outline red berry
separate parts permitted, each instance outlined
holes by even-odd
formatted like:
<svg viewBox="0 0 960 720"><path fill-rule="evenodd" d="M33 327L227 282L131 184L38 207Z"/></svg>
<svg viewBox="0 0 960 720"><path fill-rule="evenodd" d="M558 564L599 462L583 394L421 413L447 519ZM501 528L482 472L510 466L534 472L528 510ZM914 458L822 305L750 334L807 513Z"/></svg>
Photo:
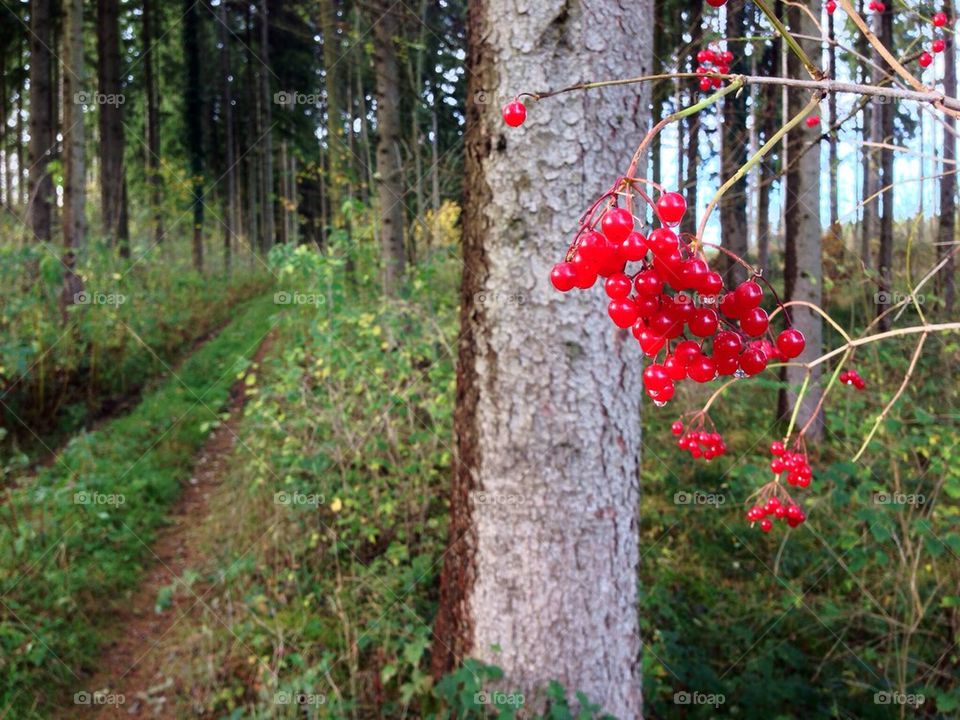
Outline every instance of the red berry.
<svg viewBox="0 0 960 720"><path fill-rule="evenodd" d="M723 64L728 65L732 63L734 59L734 54L730 51L723 51L720 55L719 59Z"/></svg>
<svg viewBox="0 0 960 720"><path fill-rule="evenodd" d="M646 240L643 235L637 232L631 232L622 242L620 246L620 254L623 259L628 262L642 261L646 255L647 249Z"/></svg>
<svg viewBox="0 0 960 720"><path fill-rule="evenodd" d="M741 311L734 292L727 292L721 299L719 307L722 314L731 319L739 318Z"/></svg>
<svg viewBox="0 0 960 720"><path fill-rule="evenodd" d="M680 277L682 284L682 289L692 290L697 288L703 281L706 276L709 272L709 268L707 264L704 260L697 258L688 258L682 265Z"/></svg>
<svg viewBox="0 0 960 720"><path fill-rule="evenodd" d="M672 381L679 381L687 378L687 371L685 365L674 355L668 355L664 361L664 366Z"/></svg>
<svg viewBox="0 0 960 720"><path fill-rule="evenodd" d="M758 307L762 301L763 291L759 284L751 280L740 284L735 290L734 294L740 315L751 309Z"/></svg>
<svg viewBox="0 0 960 720"><path fill-rule="evenodd" d="M760 523L760 528L764 533L768 533L772 530L773 524L771 520L765 517Z"/></svg>
<svg viewBox="0 0 960 720"><path fill-rule="evenodd" d="M671 430L674 435L681 435L683 432L683 424L680 420L673 422Z"/></svg>
<svg viewBox="0 0 960 720"><path fill-rule="evenodd" d="M937 27L941 27L945 26L948 22L948 18L945 12L938 12L933 15L932 20L933 25Z"/></svg>
<svg viewBox="0 0 960 720"><path fill-rule="evenodd" d="M722 290L723 286L722 276L716 272L708 272L702 279L699 287L695 289L703 296L714 297Z"/></svg>
<svg viewBox="0 0 960 720"><path fill-rule="evenodd" d="M793 328L784 329L777 337L776 342L776 347L783 357L788 360L799 356L803 351L805 347L805 339L803 335L800 331Z"/></svg>
<svg viewBox="0 0 960 720"><path fill-rule="evenodd" d="M707 337L716 333L719 321L715 310L708 308L698 308L688 323L691 333L699 337Z"/></svg>
<svg viewBox="0 0 960 720"><path fill-rule="evenodd" d="M671 226L677 225L681 220L686 210L686 202L681 194L674 192L670 192L662 194L657 203L657 212L660 219L664 224Z"/></svg>
<svg viewBox="0 0 960 720"><path fill-rule="evenodd" d="M731 355L715 356L715 360L718 374L724 376L729 376L735 374L739 367L739 355L735 354Z"/></svg>
<svg viewBox="0 0 960 720"><path fill-rule="evenodd" d="M782 441L775 441L771 443L769 450L771 455L778 457L783 456L785 452L785 447Z"/></svg>
<svg viewBox="0 0 960 720"><path fill-rule="evenodd" d="M699 81L699 86L702 91L707 92L712 88L713 84L710 78L702 77Z"/></svg>
<svg viewBox="0 0 960 720"><path fill-rule="evenodd" d="M918 61L921 67L925 68L932 64L933 60L933 56L928 52L925 51L920 54Z"/></svg>
<svg viewBox="0 0 960 720"><path fill-rule="evenodd" d="M676 234L671 230L667 228L657 228L650 233L647 239L647 245L656 258L660 258L667 257L678 249L678 240Z"/></svg>
<svg viewBox="0 0 960 720"><path fill-rule="evenodd" d="M667 338L649 328L642 328L640 332L635 334L640 345L642 352L649 357L653 357L657 355L666 343ZM636 323L633 328L636 330Z"/></svg>
<svg viewBox="0 0 960 720"><path fill-rule="evenodd" d="M726 4L726 0L707 0L707 2L711 7L717 8L721 7Z"/></svg>
<svg viewBox="0 0 960 720"><path fill-rule="evenodd" d="M729 331L721 331L715 337L713 341L713 352L716 357L739 356L742 349L742 343L740 338L736 333Z"/></svg>
<svg viewBox="0 0 960 720"><path fill-rule="evenodd" d="M828 14L832 15L835 11L837 7L835 0L828 0L825 4L825 8Z"/></svg>
<svg viewBox="0 0 960 720"><path fill-rule="evenodd" d="M766 368L767 362L767 356L758 350L752 348L745 351L740 358L740 366L746 375L753 376L761 372Z"/></svg>
<svg viewBox="0 0 960 720"><path fill-rule="evenodd" d="M611 300L608 306L608 313L610 317L617 326L621 328L626 328L632 326L637 320L639 315L639 311L636 305L633 301L626 298Z"/></svg>
<svg viewBox="0 0 960 720"><path fill-rule="evenodd" d="M509 126L514 127L518 127L525 121L526 115L526 108L522 102L515 100L505 105L502 112L505 123Z"/></svg>
<svg viewBox="0 0 960 720"><path fill-rule="evenodd" d="M667 384L672 382L669 377L663 365L654 363L645 368L642 375L645 388L654 392L658 392L664 388Z"/></svg>
<svg viewBox="0 0 960 720"><path fill-rule="evenodd" d="M806 118L805 122L808 128L812 128L817 126L820 124L820 120L819 116L811 116Z"/></svg>
<svg viewBox="0 0 960 720"><path fill-rule="evenodd" d="M701 383L712 381L716 376L716 365L713 359L706 356L700 355L687 369L690 378L696 382Z"/></svg>
<svg viewBox="0 0 960 720"><path fill-rule="evenodd" d="M555 265L551 271L550 278L553 285L559 292L566 292L570 290L575 286L577 278L577 270L573 263L567 262L562 262Z"/></svg>
<svg viewBox="0 0 960 720"><path fill-rule="evenodd" d="M633 230L634 224L634 219L630 212L623 208L614 207L607 210L602 219L601 224L603 233L608 240L618 245L624 241L630 234Z"/></svg>
<svg viewBox="0 0 960 720"><path fill-rule="evenodd" d="M674 353L676 357L684 366L688 366L698 358L702 352L699 344L692 340L686 340L677 344Z"/></svg>
<svg viewBox="0 0 960 720"><path fill-rule="evenodd" d="M942 39L937 39L932 42L931 48L934 53L940 53L944 51L946 47L946 42Z"/></svg>
<svg viewBox="0 0 960 720"><path fill-rule="evenodd" d="M641 295L647 295L654 296L659 295L662 290L663 283L659 276L652 270L645 270L637 274L634 283L637 293Z"/></svg>
<svg viewBox="0 0 960 720"><path fill-rule="evenodd" d="M769 323L766 311L761 308L754 308L743 315L740 321L740 327L748 336L757 337L763 334L767 330Z"/></svg>
<svg viewBox="0 0 960 720"><path fill-rule="evenodd" d="M630 293L632 286L631 280L624 273L617 273L607 278L605 282L605 290L608 296L612 299L619 299L626 298Z"/></svg>
<svg viewBox="0 0 960 720"><path fill-rule="evenodd" d="M597 277L596 267L594 263L586 259L578 249L571 263L576 271L576 277L575 286L580 289L589 289L595 284Z"/></svg>

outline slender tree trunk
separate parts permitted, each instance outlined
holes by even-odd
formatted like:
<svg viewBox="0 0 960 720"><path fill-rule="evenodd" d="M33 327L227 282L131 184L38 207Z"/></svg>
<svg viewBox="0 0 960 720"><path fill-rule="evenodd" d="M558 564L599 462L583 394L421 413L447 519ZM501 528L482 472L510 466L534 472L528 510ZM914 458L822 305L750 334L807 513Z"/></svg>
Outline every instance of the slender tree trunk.
<svg viewBox="0 0 960 720"><path fill-rule="evenodd" d="M467 104L463 272L455 434L456 445L449 542L442 579L432 659L437 674L470 655L504 668L503 686L522 690L527 712L543 710L543 690L551 679L581 690L613 716L634 719L641 716L637 586L641 362L629 332L611 331L603 321L605 303L599 296L559 297L546 280L550 265L562 256L579 214L625 167L646 126L649 91L636 88L607 88L565 104L563 113L534 113L523 128L507 132L494 104ZM481 91L504 97L547 77L608 77L628 66L639 74L650 72L651 62L651 0L625 4L604 0L583 0L575 13L560 15L547 0L526 2L522 16L513 0L472 0L468 5L468 98ZM534 274L522 280L523 303L491 303L488 299L518 291L518 266ZM577 177L577 182L542 183L543 176ZM520 367L534 356L538 369L535 377ZM604 18L603 33L592 32L595 18ZM520 31L522 37L493 30L505 27ZM621 158L624 168L610 167L610 157Z"/></svg>
<svg viewBox="0 0 960 720"><path fill-rule="evenodd" d="M83 0L66 0L65 41L64 99L63 97L65 164L63 224L64 244L68 247L82 247L85 243L86 224L85 219L86 195L86 144L84 114L80 94L85 92L86 79L83 46Z"/></svg>
<svg viewBox="0 0 960 720"><path fill-rule="evenodd" d="M746 161L746 150L747 146L746 93L736 93L723 98L723 123L720 134L721 150L721 175L723 180L732 177ZM742 180L724 195L720 202L721 242L727 250L739 257L746 258L748 247L748 233L746 213L746 181ZM745 0L730 0L726 6L726 37L737 37L743 34L745 7ZM746 269L729 255L724 255L724 278L727 286L734 286L746 280ZM731 68L734 73L748 71L739 52L735 54L737 58Z"/></svg>
<svg viewBox="0 0 960 720"><path fill-rule="evenodd" d="M155 0L143 0L143 13L142 17L144 54L143 59L146 106L146 139L147 143L146 162L146 177L150 189L149 201L152 214L153 230L153 240L156 245L163 241L162 188L162 179L160 168L159 90L157 75L155 71L155 61L154 44L157 37Z"/></svg>
<svg viewBox="0 0 960 720"><path fill-rule="evenodd" d="M272 138L272 102L270 78L269 41L269 17L267 0L260 0L260 43L262 67L260 73L262 110L264 121L263 136L261 140L263 153L261 169L263 177L262 183L263 189L263 218L264 236L262 240L264 252L270 251L276 241L275 218L275 201Z"/></svg>
<svg viewBox="0 0 960 720"><path fill-rule="evenodd" d="M0 122L0 150L2 154L0 158L0 170L3 174L3 198L4 206L11 211L13 207L13 187L11 177L11 158L8 126L6 122ZM0 83L0 107L7 109L9 101L7 87L7 58L8 44L4 43L0 48L0 78L4 79Z"/></svg>
<svg viewBox="0 0 960 720"><path fill-rule="evenodd" d="M200 73L199 22L199 10L196 0L184 0L183 27L183 49L186 67L184 116L192 185L192 204L193 220L192 251L194 268L199 272L203 272L204 258L203 235L204 211L204 155L202 122L203 114L202 94Z"/></svg>
<svg viewBox="0 0 960 720"><path fill-rule="evenodd" d="M831 232L839 234L839 192L838 183L839 167L838 144L838 130L834 129L829 134L830 211ZM834 14L828 14L827 31L829 40L828 51L829 77L836 80L837 55L836 47L833 43L835 38L834 25ZM838 124L839 120L837 110L836 93L830 93L827 98L830 123L832 128Z"/></svg>
<svg viewBox="0 0 960 720"><path fill-rule="evenodd" d="M889 298L892 288L894 198L894 152L885 148L880 155L880 167L882 179L882 213L880 221L880 240L878 252L877 267L879 271L880 292ZM894 143L894 120L896 105L888 103L883 106L880 128L882 142L889 144ZM881 28L880 40L888 48L893 47L893 7L891 3L880 16ZM884 330L888 329L888 317L880 318L877 329ZM877 303L876 308L879 317L888 307L883 303Z"/></svg>
<svg viewBox="0 0 960 720"><path fill-rule="evenodd" d="M439 169L438 149L439 143L437 114L435 105L431 112L431 128L432 132L431 151L431 203L433 215L433 221L431 231L431 237L434 242L438 239L439 231L439 219L441 201L440 196Z"/></svg>
<svg viewBox="0 0 960 720"><path fill-rule="evenodd" d="M340 52L336 25L337 19L337 0L323 0L319 3L320 9L320 22L323 39L323 62L325 70L326 116L328 171L327 195L330 206L330 220L332 228L341 228L343 223L341 193L344 171L344 147L343 110L341 100L338 68Z"/></svg>
<svg viewBox="0 0 960 720"><path fill-rule="evenodd" d="M699 150L700 126L700 114L695 114L686 119L683 124L686 134L685 153L678 153L678 175L682 180L683 191L688 209L681 221L679 230L684 233L695 234L697 229L698 211L699 200L698 196L699 166L700 161ZM703 35L702 22L702 14L698 11L694 11L690 29L691 39L690 46L694 57L701 44ZM679 170L685 165L685 173L681 176ZM695 70L694 65L691 61L690 70ZM655 32L655 37L661 34Z"/></svg>
<svg viewBox="0 0 960 720"><path fill-rule="evenodd" d="M22 211L26 206L28 193L27 184L26 165L24 155L24 149L27 143L24 127L23 119L25 115L25 83L22 79L17 89L16 136L17 188L18 204ZM25 62L24 55L25 50L24 33L19 33L18 38L18 51L17 56L22 67Z"/></svg>
<svg viewBox="0 0 960 720"><path fill-rule="evenodd" d="M820 154L816 147L805 150L810 143L816 143L821 133L819 127L809 128L803 122L787 136L789 158L797 158L787 172L786 182L785 233L785 295L787 300L805 301L821 306L823 278L821 248L820 195ZM822 346L822 320L818 314L804 307L791 308L790 317L792 325L803 333L806 339L806 348L798 360L803 363L820 355ZM803 427L812 416L819 396L820 365L812 371L809 388L801 400L797 419L798 427ZM803 368L791 366L785 368L785 376L788 386L785 397L787 410L798 402L798 390L806 375ZM817 27L801 6L791 6L788 12L791 28L798 28L798 34L817 37ZM793 116L806 104L807 98L800 94L790 93L788 115ZM788 67L791 77L800 77L805 68L791 52ZM807 437L817 439L823 435L822 413L811 424ZM819 49L819 43L801 40L807 53L813 56Z"/></svg>
<svg viewBox="0 0 960 720"><path fill-rule="evenodd" d="M865 151L863 193L863 207L861 249L861 259L867 269L873 268L872 255L872 246L876 237L879 199L873 197L880 187L879 178L880 171L879 152L875 147L867 147ZM882 136L882 118L885 105L875 99L870 99L866 102L864 115L867 131L867 140L872 143L880 143ZM872 84L880 84L886 73L881 69L885 66L881 56L875 51L868 51L873 64L870 69L870 79ZM880 14L871 12L874 33L880 34ZM864 50L868 50L870 46L865 44Z"/></svg>
<svg viewBox="0 0 960 720"><path fill-rule="evenodd" d="M942 153L942 175L940 179L940 210L937 240L937 250L939 259L952 252L956 241L956 202L957 182L955 161L957 157L956 149L958 124L956 117L948 116L943 120L947 125L943 131L944 139ZM957 56L955 36L947 33L947 47L944 53L945 71L943 81L945 94L955 97L957 93L957 75L956 64ZM951 255L940 274L942 278L940 286L946 313L952 316L955 305L955 258ZM955 1L947 0L942 9L955 19Z"/></svg>
<svg viewBox="0 0 960 720"><path fill-rule="evenodd" d="M233 99L231 81L230 36L225 2L221 2L218 9L220 43L222 47L220 52L221 92L223 107L223 121L225 128L225 158L226 168L225 172L227 209L225 214L224 241L224 264L226 272L230 272L232 259L234 236L237 230L239 209L238 186L235 153L235 134L233 110Z"/></svg>
<svg viewBox="0 0 960 720"><path fill-rule="evenodd" d="M377 164L381 242L381 255L384 293L390 298L399 295L405 269L403 188L400 152L400 105L398 64L394 41L398 28L397 8L386 0L376 7L380 19L374 26L374 64L377 82L377 127L378 131Z"/></svg>
<svg viewBox="0 0 960 720"><path fill-rule="evenodd" d="M42 242L50 242L52 230L52 208L53 182L47 167L54 150L54 130L52 72L54 39L53 34L52 0L30 0L30 106L29 125L30 138L29 147L29 201L28 223L35 240Z"/></svg>
<svg viewBox="0 0 960 720"><path fill-rule="evenodd" d="M125 141L122 114L120 64L119 0L98 0L98 66L100 101L99 107L101 210L104 236L117 247L122 256L129 253L128 237L124 233L122 218L125 214L124 201L124 153Z"/></svg>

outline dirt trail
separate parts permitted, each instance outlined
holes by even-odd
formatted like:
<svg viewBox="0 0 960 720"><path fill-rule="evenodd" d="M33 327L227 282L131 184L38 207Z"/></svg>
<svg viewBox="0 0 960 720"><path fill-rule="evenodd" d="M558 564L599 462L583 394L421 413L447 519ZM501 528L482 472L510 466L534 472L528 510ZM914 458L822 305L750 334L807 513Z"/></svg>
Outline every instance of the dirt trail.
<svg viewBox="0 0 960 720"><path fill-rule="evenodd" d="M203 567L206 556L190 543L190 531L204 523L209 515L209 500L222 480L235 445L236 434L246 400L242 378L231 387L227 408L231 416L213 431L197 455L194 470L170 516L170 525L163 529L151 549L154 561L128 603L120 609L113 625L106 633L115 640L104 648L96 674L84 683L86 693L102 693L104 697L87 705L74 703L64 709L63 718L148 718L152 720L179 720L176 710L176 698L189 693L189 688L179 688L165 672L175 625L193 609L198 608L206 590L200 582L188 587L182 580L186 571ZM259 364L276 337L271 332L253 355L252 361ZM161 591L170 596L159 614L156 606ZM122 705L110 700L122 696Z"/></svg>

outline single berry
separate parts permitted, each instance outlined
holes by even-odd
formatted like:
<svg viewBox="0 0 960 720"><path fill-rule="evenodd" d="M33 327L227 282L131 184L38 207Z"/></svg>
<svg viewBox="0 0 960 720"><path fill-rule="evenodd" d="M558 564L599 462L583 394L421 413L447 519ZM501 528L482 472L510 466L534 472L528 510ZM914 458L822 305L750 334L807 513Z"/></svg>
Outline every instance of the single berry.
<svg viewBox="0 0 960 720"><path fill-rule="evenodd" d="M811 116L806 118L805 122L808 128L812 128L817 126L820 124L820 120L819 116Z"/></svg>
<svg viewBox="0 0 960 720"><path fill-rule="evenodd" d="M772 521L768 518L764 518L764 519L760 521L760 526L761 530L765 533L769 533L772 529L773 525Z"/></svg>
<svg viewBox="0 0 960 720"><path fill-rule="evenodd" d="M723 282L722 277L719 273L711 271L706 274L701 281L697 291L703 296L715 298L723 288Z"/></svg>
<svg viewBox="0 0 960 720"><path fill-rule="evenodd" d="M776 347L786 360L792 359L799 356L803 351L805 347L805 340L803 335L800 331L793 328L784 329L777 337L776 342Z"/></svg>
<svg viewBox="0 0 960 720"><path fill-rule="evenodd" d="M683 424L680 420L673 422L671 430L674 435L681 435L683 432Z"/></svg>
<svg viewBox="0 0 960 720"><path fill-rule="evenodd" d="M690 378L698 383L703 383L711 381L716 377L716 365L713 359L706 356L701 355L688 367L687 371Z"/></svg>
<svg viewBox="0 0 960 720"><path fill-rule="evenodd" d="M721 63L728 65L732 63L734 59L734 54L730 51L723 51L719 57Z"/></svg>
<svg viewBox="0 0 960 720"><path fill-rule="evenodd" d="M770 454L776 457L784 456L785 451L785 447L783 442L779 441L775 441L771 443L769 450Z"/></svg>
<svg viewBox="0 0 960 720"><path fill-rule="evenodd" d="M825 4L825 8L828 14L832 15L835 11L837 7L836 1L832 0L828 0Z"/></svg>
<svg viewBox="0 0 960 720"><path fill-rule="evenodd" d="M506 105L503 109L502 113L505 123L509 126L514 127L518 127L525 121L526 115L526 109L524 104L518 100L514 100Z"/></svg>
<svg viewBox="0 0 960 720"><path fill-rule="evenodd" d="M921 67L925 68L932 64L933 60L933 56L928 52L924 51L919 56L918 62Z"/></svg>
<svg viewBox="0 0 960 720"><path fill-rule="evenodd" d="M721 7L726 4L726 0L707 0L707 2L711 7L717 8Z"/></svg>
<svg viewBox="0 0 960 720"><path fill-rule="evenodd" d="M573 263L567 262L562 262L555 265L552 270L550 276L551 282L556 289L561 292L566 292L572 289L576 285L577 275L577 270Z"/></svg>
<svg viewBox="0 0 960 720"><path fill-rule="evenodd" d="M634 224L634 219L630 212L623 208L614 207L607 210L603 217L601 224L602 230L607 239L618 245L624 241L630 234L633 230Z"/></svg>
<svg viewBox="0 0 960 720"><path fill-rule="evenodd" d="M699 81L699 86L701 90L705 92L709 91L712 87L712 83L711 79L706 77L702 77Z"/></svg>
<svg viewBox="0 0 960 720"><path fill-rule="evenodd" d="M605 282L605 290L609 298L614 299L622 299L627 297L630 293L632 286L631 280L624 273L617 273L608 277Z"/></svg>
<svg viewBox="0 0 960 720"><path fill-rule="evenodd" d="M701 354L701 349L700 344L692 340L685 340L677 344L673 354L684 366L688 366L698 358Z"/></svg>
<svg viewBox="0 0 960 720"><path fill-rule="evenodd" d="M653 269L648 269L637 274L634 283L637 293L641 295L657 296L661 293L663 286L663 282L657 273Z"/></svg>
<svg viewBox="0 0 960 720"><path fill-rule="evenodd" d="M761 308L754 308L743 315L740 320L740 327L743 332L752 337L758 337L766 332L769 323L766 311Z"/></svg>
<svg viewBox="0 0 960 720"><path fill-rule="evenodd" d="M740 284L735 290L734 293L739 310L739 314L742 315L748 311L759 306L762 300L763 295L763 291L759 284L751 280Z"/></svg>
<svg viewBox="0 0 960 720"><path fill-rule="evenodd" d="M936 12L932 18L932 22L935 27L941 27L945 26L948 22L948 18L945 12Z"/></svg>
<svg viewBox="0 0 960 720"><path fill-rule="evenodd" d="M931 48L934 53L940 53L944 51L946 47L946 42L942 39L936 39L931 43Z"/></svg>
<svg viewBox="0 0 960 720"><path fill-rule="evenodd" d="M626 298L611 300L608 306L608 314L615 324L620 328L626 328L631 326L638 320L639 312L637 306L633 301Z"/></svg>
<svg viewBox="0 0 960 720"><path fill-rule="evenodd" d="M667 225L672 226L679 224L686 210L686 202L681 194L674 192L670 192L662 194L657 203L657 209L658 215L663 223Z"/></svg>
<svg viewBox="0 0 960 720"><path fill-rule="evenodd" d="M767 362L767 356L757 349L751 348L743 353L740 358L740 367L746 375L751 376L758 374L766 368Z"/></svg>
<svg viewBox="0 0 960 720"><path fill-rule="evenodd" d="M715 310L708 308L699 308L694 314L689 323L690 330L695 336L702 337L708 337L716 333L719 321Z"/></svg>
<svg viewBox="0 0 960 720"><path fill-rule="evenodd" d="M643 235L637 232L631 232L622 242L620 246L620 255L625 261L630 262L642 261L646 255L647 249L646 240Z"/></svg>

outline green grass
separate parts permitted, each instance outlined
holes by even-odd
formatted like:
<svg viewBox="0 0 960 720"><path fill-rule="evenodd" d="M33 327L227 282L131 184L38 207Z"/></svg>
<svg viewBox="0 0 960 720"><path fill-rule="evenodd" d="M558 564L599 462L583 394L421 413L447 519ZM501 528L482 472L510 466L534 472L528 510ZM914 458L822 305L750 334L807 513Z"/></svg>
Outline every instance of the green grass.
<svg viewBox="0 0 960 720"><path fill-rule="evenodd" d="M43 716L45 709L68 703L72 693L81 690L84 672L93 669L103 622L110 617L110 605L137 582L150 558L148 549L190 470L195 454L218 419L230 388L271 326L276 307L270 297L253 300L235 312L236 320L184 362L177 373L125 417L108 422L95 432L80 434L71 441L56 462L22 486L9 491L0 510L0 681L0 708L12 709L15 717Z"/></svg>

